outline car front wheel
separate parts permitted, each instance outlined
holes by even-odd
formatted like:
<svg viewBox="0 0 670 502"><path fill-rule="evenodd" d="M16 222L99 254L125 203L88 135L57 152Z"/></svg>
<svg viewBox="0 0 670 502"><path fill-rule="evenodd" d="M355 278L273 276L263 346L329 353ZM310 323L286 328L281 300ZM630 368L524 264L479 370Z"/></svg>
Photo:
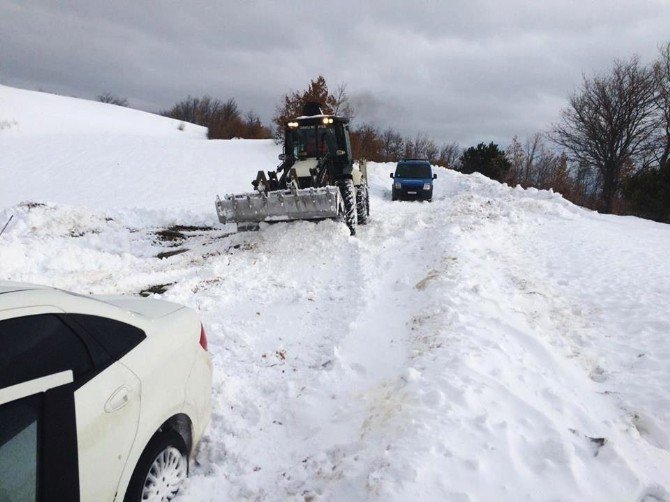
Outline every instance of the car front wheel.
<svg viewBox="0 0 670 502"><path fill-rule="evenodd" d="M124 498L124 502L156 501L168 501L173 499L176 495L188 474L188 456L185 443L179 434L174 431L167 431L154 436L143 452L133 473L128 489Z"/></svg>

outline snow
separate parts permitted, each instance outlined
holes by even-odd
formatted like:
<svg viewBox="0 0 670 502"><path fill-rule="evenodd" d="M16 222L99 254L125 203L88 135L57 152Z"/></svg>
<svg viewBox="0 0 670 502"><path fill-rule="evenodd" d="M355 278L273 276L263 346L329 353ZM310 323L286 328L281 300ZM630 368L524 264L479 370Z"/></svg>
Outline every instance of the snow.
<svg viewBox="0 0 670 502"><path fill-rule="evenodd" d="M258 141L239 140L223 141L204 141L206 128L123 107L0 86L0 123L17 124L0 131L0 207L17 204L23 201L37 200L103 209L135 208L174 212L178 208L210 214L217 194L251 189L250 166L275 166L279 150L272 140Z"/></svg>
<svg viewBox="0 0 670 502"><path fill-rule="evenodd" d="M633 218L601 215L576 207L552 192L507 187L482 177L437 169L433 203L390 202L391 164L370 164L371 222L352 238L344 225L333 221L264 225L259 232L237 234L216 222L214 195L247 190L257 171L275 166L279 147L264 141L206 141L197 129L188 137L166 118L144 116L141 128L133 110L0 87L0 102L17 103L5 117L27 127L0 130L0 228L14 215L0 241L0 279L48 284L82 293L135 294L151 286L165 285L160 298L197 308L205 323L215 369L213 419L199 450L181 500L608 500L670 501L670 274L666 254L670 246L670 226ZM35 107L63 126L59 132L40 129ZM111 108L108 130L100 115ZM84 131L88 115L97 130ZM158 253L184 251L161 259Z"/></svg>

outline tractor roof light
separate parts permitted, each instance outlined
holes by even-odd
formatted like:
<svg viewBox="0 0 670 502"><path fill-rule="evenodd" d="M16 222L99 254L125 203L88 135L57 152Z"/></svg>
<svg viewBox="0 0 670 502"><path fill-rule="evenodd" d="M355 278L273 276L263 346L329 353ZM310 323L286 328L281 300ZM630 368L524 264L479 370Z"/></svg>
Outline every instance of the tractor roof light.
<svg viewBox="0 0 670 502"><path fill-rule="evenodd" d="M288 125L288 127L293 128L298 127L298 122L289 122Z"/></svg>
<svg viewBox="0 0 670 502"><path fill-rule="evenodd" d="M328 117L324 117L323 119L323 123L326 124L330 123L329 122L329 121Z"/></svg>

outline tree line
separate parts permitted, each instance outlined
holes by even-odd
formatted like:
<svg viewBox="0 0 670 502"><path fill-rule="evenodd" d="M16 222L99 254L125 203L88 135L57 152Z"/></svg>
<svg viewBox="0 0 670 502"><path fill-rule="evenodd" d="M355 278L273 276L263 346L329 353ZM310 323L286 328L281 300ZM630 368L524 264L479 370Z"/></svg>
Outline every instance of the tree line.
<svg viewBox="0 0 670 502"><path fill-rule="evenodd" d="M254 111L249 111L243 114L233 97L225 101L206 96L199 98L190 96L177 103L168 110L161 112L164 116L207 127L209 139L230 139L234 138L255 139L266 139L272 137L270 129L264 126L259 116Z"/></svg>
<svg viewBox="0 0 670 502"><path fill-rule="evenodd" d="M189 96L179 101L169 109L158 112L160 115L206 127L209 139L230 139L234 138L253 139L267 139L272 137L272 130L264 125L259 116L253 111L242 113L234 97L225 101L205 95L201 97ZM124 107L128 107L128 99L107 92L96 97L97 101Z"/></svg>
<svg viewBox="0 0 670 502"><path fill-rule="evenodd" d="M562 148L570 162L572 179L579 180L590 201L586 204L607 213L633 214L670 223L670 42L660 48L658 58L651 64L642 64L637 57L615 61L607 73L584 77L580 87L570 98L568 105L562 112L560 121L551 128L548 138Z"/></svg>
<svg viewBox="0 0 670 502"><path fill-rule="evenodd" d="M433 164L467 173L478 172L498 181L527 188L552 189L574 203L607 213L630 214L670 223L670 43L665 43L653 64L643 64L637 57L615 61L607 72L583 77L580 87L569 97L567 106L561 111L560 120L545 133L537 133L524 140L514 137L505 150L493 142L485 142L463 149L455 142L438 143L424 134L405 136L393 128L380 128L370 124L352 122L350 133L354 157L381 162L395 162L404 158L426 158ZM207 127L209 139L247 138L252 139L274 138L281 142L284 126L289 119L301 114L303 104L309 100L319 103L324 113L355 118L355 110L342 83L331 93L324 77L319 75L302 91L292 91L284 95L275 110L271 127L265 126L253 110L243 114L233 97L225 101L206 96L185 98L160 114ZM97 98L101 101L127 107L127 100L106 93Z"/></svg>
<svg viewBox="0 0 670 502"><path fill-rule="evenodd" d="M319 103L324 113L343 116L353 120L355 116L355 110L346 91L346 86L342 83L331 93L324 77L319 75L309 83L307 89L300 91L292 91L283 96L275 111L272 121L272 128L264 125L259 116L252 111L243 114L233 97L225 101L208 96L184 98L167 110L159 112L163 116L207 127L209 139L260 139L275 138L278 142L282 140L285 124L292 118L301 115L304 103L310 101ZM428 158L433 164L445 167L455 167L460 150L456 143L450 142L439 145L424 134L413 136L404 136L393 128L380 129L369 124L351 125L351 143L354 157L383 162L397 161L403 158ZM120 106L128 106L128 100L108 92L97 97L99 101Z"/></svg>

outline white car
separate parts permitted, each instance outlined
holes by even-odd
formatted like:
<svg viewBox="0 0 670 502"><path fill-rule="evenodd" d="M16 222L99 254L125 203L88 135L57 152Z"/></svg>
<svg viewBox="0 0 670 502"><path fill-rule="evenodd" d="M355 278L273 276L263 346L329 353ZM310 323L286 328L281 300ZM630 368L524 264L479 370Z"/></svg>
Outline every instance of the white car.
<svg viewBox="0 0 670 502"><path fill-rule="evenodd" d="M205 332L195 312L180 305L158 300L121 296L84 296L41 286L0 281L0 501L114 501L171 500L187 475L189 458L201 438L210 418L212 369Z"/></svg>

